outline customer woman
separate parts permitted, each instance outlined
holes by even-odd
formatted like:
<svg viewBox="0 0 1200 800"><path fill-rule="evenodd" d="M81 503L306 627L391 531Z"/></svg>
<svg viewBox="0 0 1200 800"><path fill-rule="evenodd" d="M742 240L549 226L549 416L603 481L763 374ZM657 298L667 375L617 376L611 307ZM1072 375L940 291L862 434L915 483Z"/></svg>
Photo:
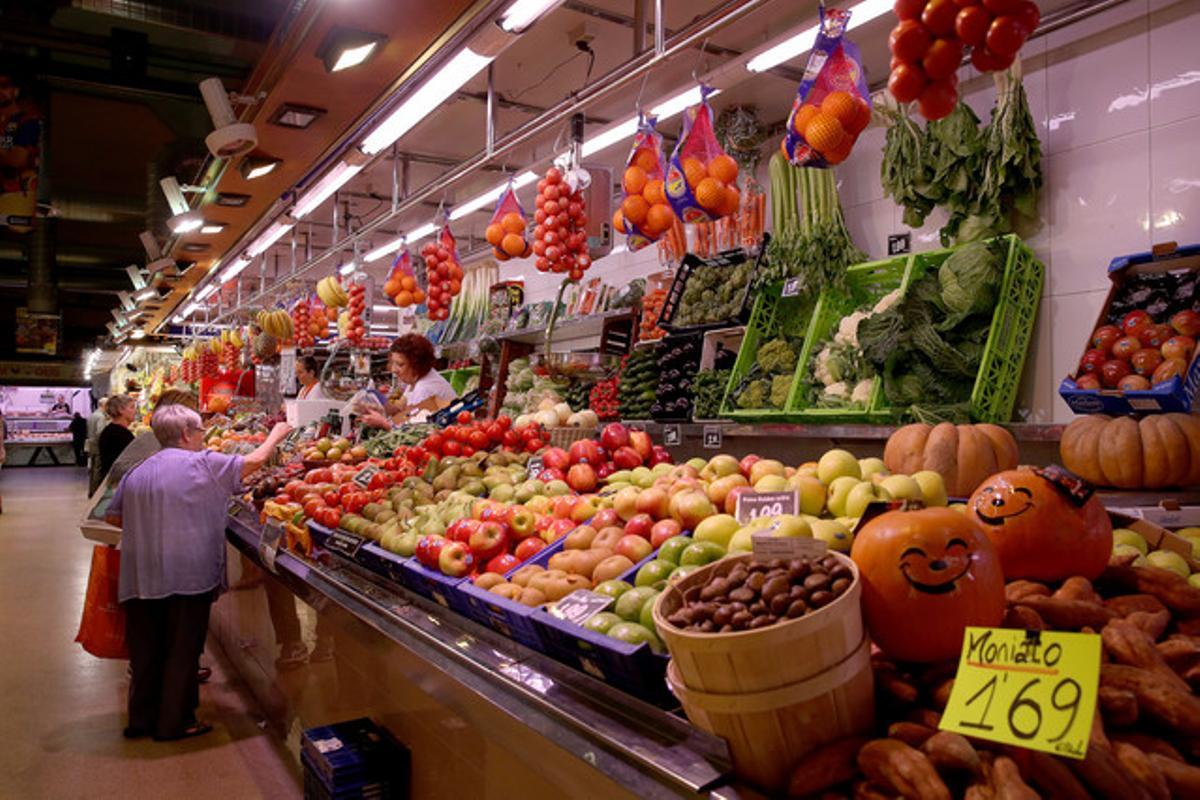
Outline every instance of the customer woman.
<svg viewBox="0 0 1200 800"><path fill-rule="evenodd" d="M105 410L111 422L103 430L98 439L98 445L101 477L106 476L119 455L135 439L129 428L136 416L136 403L129 395L115 395L110 397Z"/></svg>
<svg viewBox="0 0 1200 800"><path fill-rule="evenodd" d="M369 427L390 428L409 421L422 412L435 412L447 406L455 400L456 394L446 379L433 369L436 358L434 347L426 337L414 333L399 337L391 345L389 356L389 367L397 382L387 406L386 415L377 411L368 411L361 416L362 424Z"/></svg>
<svg viewBox="0 0 1200 800"><path fill-rule="evenodd" d="M226 588L225 545L225 517L231 495L241 490L244 478L264 465L279 443L292 429L284 423L277 424L260 447L246 456L226 455L206 450L200 415L183 405L170 405L156 410L150 425L163 449L124 476L107 510L106 521L122 528L119 599L126 613L126 634L132 670L126 738L151 735L158 740L172 740L205 734L212 728L194 717L198 703L197 662L206 638L210 607L217 594Z"/></svg>
<svg viewBox="0 0 1200 800"><path fill-rule="evenodd" d="M296 360L296 376L300 387L297 396L297 400L323 400L327 399L324 394L320 382L320 366L316 358L311 355L306 355Z"/></svg>
<svg viewBox="0 0 1200 800"><path fill-rule="evenodd" d="M146 430L135 436L132 442L126 446L109 470L105 478L105 484L115 489L124 475L162 448L152 429ZM197 395L190 390L171 388L162 392L155 406L154 411L172 405L182 405L199 413L199 401Z"/></svg>

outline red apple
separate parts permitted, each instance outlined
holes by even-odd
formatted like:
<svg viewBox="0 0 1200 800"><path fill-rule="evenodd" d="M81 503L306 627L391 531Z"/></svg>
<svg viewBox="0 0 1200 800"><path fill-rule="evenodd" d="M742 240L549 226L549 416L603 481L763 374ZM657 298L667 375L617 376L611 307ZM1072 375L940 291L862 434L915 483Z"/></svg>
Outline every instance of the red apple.
<svg viewBox="0 0 1200 800"><path fill-rule="evenodd" d="M544 467L564 471L571 465L570 457L567 451L557 447L551 447L542 452L542 462Z"/></svg>
<svg viewBox="0 0 1200 800"><path fill-rule="evenodd" d="M754 464L761 460L760 456L753 454L749 454L741 459L739 463L739 469L744 476L748 477Z"/></svg>
<svg viewBox="0 0 1200 800"><path fill-rule="evenodd" d="M599 450L599 446L595 441L588 439L584 439L572 443L569 450L570 464L578 464L585 461L589 464L598 464L602 462Z"/></svg>
<svg viewBox="0 0 1200 800"><path fill-rule="evenodd" d="M1121 379L1132 373L1128 363L1122 360L1113 359L1104 363L1101 368L1100 375L1102 384L1107 388L1116 388Z"/></svg>
<svg viewBox="0 0 1200 800"><path fill-rule="evenodd" d="M1093 334L1091 342L1092 348L1104 351L1106 353L1111 352L1112 345L1123 335L1121 329L1114 325L1104 325L1097 329Z"/></svg>
<svg viewBox="0 0 1200 800"><path fill-rule="evenodd" d="M617 512L613 507L599 509L591 520L590 524L598 529L611 526L617 526L622 523Z"/></svg>
<svg viewBox="0 0 1200 800"><path fill-rule="evenodd" d="M617 469L610 459L599 466L596 471L598 480L603 481L610 477Z"/></svg>
<svg viewBox="0 0 1200 800"><path fill-rule="evenodd" d="M562 470L555 468L547 468L542 470L537 474L536 478L543 483L548 483L555 480L565 480L565 474Z"/></svg>
<svg viewBox="0 0 1200 800"><path fill-rule="evenodd" d="M1123 333L1127 336L1137 336L1142 328L1154 324L1153 320L1145 310L1135 310L1125 314L1121 321L1121 326Z"/></svg>
<svg viewBox="0 0 1200 800"><path fill-rule="evenodd" d="M1196 340L1192 337L1188 335L1179 335L1172 337L1162 344L1161 350L1162 354L1165 358L1178 358L1186 361L1190 361L1195 350L1196 346Z"/></svg>
<svg viewBox="0 0 1200 800"><path fill-rule="evenodd" d="M441 551L450 541L442 536L434 536L426 535L420 537L416 545L415 554L421 564L432 569L437 569Z"/></svg>
<svg viewBox="0 0 1200 800"><path fill-rule="evenodd" d="M596 472L588 461L582 461L571 466L566 477L567 483L574 491L583 493L594 491L597 484Z"/></svg>
<svg viewBox="0 0 1200 800"><path fill-rule="evenodd" d="M497 556L489 560L486 565L484 571L496 573L502 575L513 569L520 564L522 559L512 554L505 553ZM544 548L544 544L537 538L529 540L539 542Z"/></svg>
<svg viewBox="0 0 1200 800"><path fill-rule="evenodd" d="M1135 336L1126 336L1116 341L1113 346L1111 354L1113 358L1126 361L1130 360L1135 353L1142 348L1141 341Z"/></svg>
<svg viewBox="0 0 1200 800"><path fill-rule="evenodd" d="M535 533L536 520L534 514L524 506L514 505L509 508L507 522L513 539L521 540L531 536Z"/></svg>
<svg viewBox="0 0 1200 800"><path fill-rule="evenodd" d="M484 563L508 550L509 538L507 526L495 521L485 521L480 524L478 528L471 533L468 542L472 553L478 562Z"/></svg>
<svg viewBox="0 0 1200 800"><path fill-rule="evenodd" d="M1151 389L1150 381L1142 375L1138 374L1131 374L1122 379L1118 384L1117 388L1123 392L1134 391L1143 391Z"/></svg>
<svg viewBox="0 0 1200 800"><path fill-rule="evenodd" d="M555 522L555 517L549 514L539 514L536 519L535 526L535 530L539 533L548 529Z"/></svg>
<svg viewBox="0 0 1200 800"><path fill-rule="evenodd" d="M625 523L624 530L627 535L632 535L640 537L649 541L652 529L655 523L654 518L647 514L639 513Z"/></svg>
<svg viewBox="0 0 1200 800"><path fill-rule="evenodd" d="M552 508L554 516L560 518L569 518L579 498L572 495L564 495L554 499Z"/></svg>
<svg viewBox="0 0 1200 800"><path fill-rule="evenodd" d="M541 534L543 539L547 543L551 543L565 536L576 527L576 523L570 519L556 519L548 529Z"/></svg>
<svg viewBox="0 0 1200 800"><path fill-rule="evenodd" d="M652 449L652 454L649 461L649 466L653 466L661 463L665 463L669 464L674 463L673 457L666 448L660 445L654 445Z"/></svg>
<svg viewBox="0 0 1200 800"><path fill-rule="evenodd" d="M612 458L614 465L621 470L630 470L642 465L642 457L631 447L627 446L623 446L614 450Z"/></svg>
<svg viewBox="0 0 1200 800"><path fill-rule="evenodd" d="M632 534L626 534L619 539L614 549L614 555L623 555L630 559L635 564L650 555L654 548L651 542L641 536Z"/></svg>
<svg viewBox="0 0 1200 800"><path fill-rule="evenodd" d="M602 429L600 437L600 442L606 450L611 453L629 444L629 431L627 427L620 423L610 423Z"/></svg>
<svg viewBox="0 0 1200 800"><path fill-rule="evenodd" d="M641 458L643 463L650 459L653 453L653 445L649 434L644 431L638 431L634 430L629 432L630 446L638 453Z"/></svg>
<svg viewBox="0 0 1200 800"><path fill-rule="evenodd" d="M1099 378L1093 373L1085 373L1076 378L1076 384L1080 390L1098 390L1102 387Z"/></svg>
<svg viewBox="0 0 1200 800"><path fill-rule="evenodd" d="M1172 359L1165 359L1160 366L1156 369L1151 378L1152 385L1156 386L1175 377L1181 377L1186 375L1187 371L1187 363L1182 359Z"/></svg>
<svg viewBox="0 0 1200 800"><path fill-rule="evenodd" d="M1200 314L1193 310L1185 309L1172 316L1170 320L1171 325L1177 333L1190 337L1195 337L1200 336Z"/></svg>
<svg viewBox="0 0 1200 800"><path fill-rule="evenodd" d="M749 486L735 486L725 495L724 506L724 512L731 515L735 514L737 501L737 497L741 494L754 491L753 487ZM1099 384L1097 379L1097 389Z"/></svg>
<svg viewBox="0 0 1200 800"><path fill-rule="evenodd" d="M707 496L702 490L689 489L674 496L671 500L671 515L687 530L694 530L697 525L705 519L716 514L717 510Z"/></svg>
<svg viewBox="0 0 1200 800"><path fill-rule="evenodd" d="M1165 323L1141 327L1137 335L1144 348L1158 348L1175 334L1174 329Z"/></svg>
<svg viewBox="0 0 1200 800"><path fill-rule="evenodd" d="M666 518L668 514L669 497L664 489L656 488L649 488L640 492L636 498L635 508L638 513L648 515L654 520Z"/></svg>
<svg viewBox="0 0 1200 800"><path fill-rule="evenodd" d="M1156 349L1149 347L1136 351L1130 361L1133 371L1141 376L1151 376L1163 360L1163 355Z"/></svg>
<svg viewBox="0 0 1200 800"><path fill-rule="evenodd" d="M1080 361L1078 368L1079 374L1092 373L1098 373L1100 368L1105 361L1109 360L1110 355L1104 351L1098 349L1094 349L1086 352Z"/></svg>
<svg viewBox="0 0 1200 800"><path fill-rule="evenodd" d="M666 540L682 533L682 527L678 522L673 519L664 519L655 523L651 529L650 540L650 544L654 549L658 549Z"/></svg>
<svg viewBox="0 0 1200 800"><path fill-rule="evenodd" d="M547 543L541 538L534 536L525 539L519 542L516 547L513 555L519 562L523 562L537 553L546 547Z"/></svg>
<svg viewBox="0 0 1200 800"><path fill-rule="evenodd" d="M485 499L478 499L472 503L471 512L471 516L477 520L481 519L484 510L491 507L493 504L491 500Z"/></svg>
<svg viewBox="0 0 1200 800"><path fill-rule="evenodd" d="M444 574L451 577L462 577L468 574L474 568L476 559L466 545L461 542L448 542L441 548L437 561L437 567Z"/></svg>

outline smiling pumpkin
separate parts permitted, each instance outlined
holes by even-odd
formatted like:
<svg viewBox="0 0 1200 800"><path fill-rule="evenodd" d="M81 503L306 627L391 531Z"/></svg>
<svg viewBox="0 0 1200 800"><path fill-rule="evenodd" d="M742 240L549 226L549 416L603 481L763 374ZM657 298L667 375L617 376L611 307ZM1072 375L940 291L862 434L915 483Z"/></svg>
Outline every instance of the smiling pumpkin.
<svg viewBox="0 0 1200 800"><path fill-rule="evenodd" d="M962 538L956 537L946 542L945 548L939 557L933 557L920 546L910 546L901 555L899 566L900 572L911 586L918 591L930 594L946 594L955 590L958 581L969 573L972 565L970 546Z"/></svg>

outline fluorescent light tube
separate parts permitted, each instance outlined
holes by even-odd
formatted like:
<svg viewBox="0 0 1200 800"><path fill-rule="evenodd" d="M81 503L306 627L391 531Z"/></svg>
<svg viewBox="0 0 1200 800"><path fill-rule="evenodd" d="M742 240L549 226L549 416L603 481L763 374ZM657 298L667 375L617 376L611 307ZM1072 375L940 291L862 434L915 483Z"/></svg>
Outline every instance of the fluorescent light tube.
<svg viewBox="0 0 1200 800"><path fill-rule="evenodd" d="M362 165L341 162L300 196L291 215L300 220L315 209L362 170Z"/></svg>
<svg viewBox="0 0 1200 800"><path fill-rule="evenodd" d="M585 140L580 151L584 157L589 157L609 147L633 137L637 130L638 121L636 117L631 117L608 128ZM664 101L651 109L649 113L657 118L660 122L681 113L689 107L700 102L700 86L694 86ZM721 90L710 90L709 98L716 96Z"/></svg>
<svg viewBox="0 0 1200 800"><path fill-rule="evenodd" d="M501 15L499 22L500 27L507 32L514 33L522 33L540 18L544 14L559 4L560 0L515 0Z"/></svg>
<svg viewBox="0 0 1200 800"><path fill-rule="evenodd" d="M276 242L292 228L292 224L288 222L275 221L247 248L246 253L250 258L254 258L266 250Z"/></svg>
<svg viewBox="0 0 1200 800"><path fill-rule="evenodd" d="M233 261L218 279L220 283L224 283L232 279L238 275L250 264L250 260L245 258L240 257Z"/></svg>
<svg viewBox="0 0 1200 800"><path fill-rule="evenodd" d="M135 293L134 300L141 301L149 299L156 295L156 290L152 287L147 286L147 287Z"/></svg>
<svg viewBox="0 0 1200 800"><path fill-rule="evenodd" d="M199 303L195 302L192 302L183 308L182 314L185 318L187 317L191 317L200 307Z"/></svg>
<svg viewBox="0 0 1200 800"><path fill-rule="evenodd" d="M219 285L217 282L213 282L199 292L196 296L196 301L204 301L215 292Z"/></svg>
<svg viewBox="0 0 1200 800"><path fill-rule="evenodd" d="M470 200L454 207L448 216L451 221L457 220L483 208L496 201L501 193L508 186L508 182L500 184ZM516 176L513 180L513 188L518 189L537 180L538 176L531 171L526 171Z"/></svg>
<svg viewBox="0 0 1200 800"><path fill-rule="evenodd" d="M438 230L437 226L431 223L426 223L407 235L400 236L368 252L362 259L368 263L376 261L398 250L406 244L411 243L430 235Z"/></svg>
<svg viewBox="0 0 1200 800"><path fill-rule="evenodd" d="M363 141L361 148L367 155L374 155L389 147L429 114L492 61L492 57L480 55L465 47L433 74L372 131Z"/></svg>
<svg viewBox="0 0 1200 800"><path fill-rule="evenodd" d="M745 68L752 72L762 72L805 54L811 50L819 30L819 24L810 27L798 34L786 38L748 61ZM847 30L851 30L892 11L893 3L882 0L865 0L848 9L851 15Z"/></svg>
<svg viewBox="0 0 1200 800"><path fill-rule="evenodd" d="M339 274L348 275L354 272L358 267L357 261L352 260L338 267Z"/></svg>
<svg viewBox="0 0 1200 800"><path fill-rule="evenodd" d="M144 330L139 328L133 330L131 334L131 338L135 340L140 340L145 338L146 334Z"/></svg>

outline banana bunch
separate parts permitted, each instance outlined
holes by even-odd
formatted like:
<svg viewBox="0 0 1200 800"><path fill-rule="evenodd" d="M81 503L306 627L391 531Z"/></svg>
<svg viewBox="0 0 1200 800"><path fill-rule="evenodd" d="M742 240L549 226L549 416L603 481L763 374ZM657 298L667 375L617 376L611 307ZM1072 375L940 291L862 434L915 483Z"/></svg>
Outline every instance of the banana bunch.
<svg viewBox="0 0 1200 800"><path fill-rule="evenodd" d="M196 344L191 344L184 348L182 354L182 358L185 360L198 360L198 354Z"/></svg>
<svg viewBox="0 0 1200 800"><path fill-rule="evenodd" d="M346 338L350 327L350 320L348 312L343 311L338 317L337 324L339 335L342 338Z"/></svg>
<svg viewBox="0 0 1200 800"><path fill-rule="evenodd" d="M291 339L294 331L292 319L288 313L280 309L258 311L256 318L256 323L263 331L280 341L287 341Z"/></svg>
<svg viewBox="0 0 1200 800"><path fill-rule="evenodd" d="M316 288L317 293L322 302L329 308L342 307L346 306L350 300L348 294L341 284L337 277L332 275L325 277L318 281Z"/></svg>
<svg viewBox="0 0 1200 800"><path fill-rule="evenodd" d="M240 328L232 328L228 330L228 341L231 345L239 350L243 348L245 342Z"/></svg>
<svg viewBox="0 0 1200 800"><path fill-rule="evenodd" d="M219 337L214 337L208 341L209 348L212 353L218 355L221 353L222 345L221 341Z"/></svg>

